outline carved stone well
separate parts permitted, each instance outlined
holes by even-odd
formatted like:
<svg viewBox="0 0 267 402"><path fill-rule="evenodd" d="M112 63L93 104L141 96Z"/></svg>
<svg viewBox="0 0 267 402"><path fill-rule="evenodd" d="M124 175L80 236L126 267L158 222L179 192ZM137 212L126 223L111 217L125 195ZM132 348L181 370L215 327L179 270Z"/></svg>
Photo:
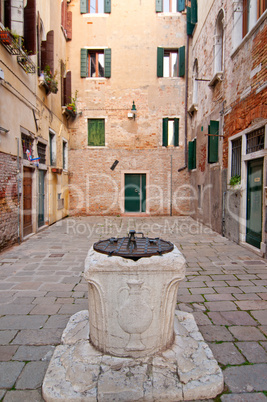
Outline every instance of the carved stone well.
<svg viewBox="0 0 267 402"><path fill-rule="evenodd" d="M135 260L132 259L136 252L130 253L130 258L124 258L101 253L92 248L89 252L85 262L85 271L84 276L88 283L89 321L90 329L90 340L97 349L115 356L134 357L134 358L151 355L168 348L174 342L174 315L177 298L178 283L185 277L185 259L174 245L169 252ZM161 239L161 247L165 243Z"/></svg>
<svg viewBox="0 0 267 402"><path fill-rule="evenodd" d="M185 259L175 246L160 239L141 238L136 240L133 231L128 238L116 239L112 238L95 244L89 251L86 259L84 276L88 284L88 309L74 314L70 319L61 339L62 344L56 348L46 373L42 388L44 400L48 402L88 402L129 401L172 402L176 401L213 398L224 389L222 372L197 327L192 314L175 310L178 286L185 275Z"/></svg>

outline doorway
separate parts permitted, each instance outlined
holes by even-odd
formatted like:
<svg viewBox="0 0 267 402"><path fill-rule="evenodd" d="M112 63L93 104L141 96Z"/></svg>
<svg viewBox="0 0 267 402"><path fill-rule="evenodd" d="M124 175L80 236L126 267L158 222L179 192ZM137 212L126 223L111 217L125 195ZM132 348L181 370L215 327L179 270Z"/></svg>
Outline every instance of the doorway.
<svg viewBox="0 0 267 402"><path fill-rule="evenodd" d="M262 238L262 200L263 178L263 160L258 158L257 160L249 161L247 168L247 213L246 236L246 242L260 249L261 242Z"/></svg>
<svg viewBox="0 0 267 402"><path fill-rule="evenodd" d="M39 189L38 200L39 200L38 207L38 228L44 225L45 220L44 219L45 200L45 193L44 188L45 188L44 184L45 180L45 171L41 170L39 170Z"/></svg>
<svg viewBox="0 0 267 402"><path fill-rule="evenodd" d="M125 174L125 213L142 213L146 212L146 174Z"/></svg>
<svg viewBox="0 0 267 402"><path fill-rule="evenodd" d="M24 237L32 233L33 230L32 225L32 171L29 167L24 167L23 170L23 235Z"/></svg>

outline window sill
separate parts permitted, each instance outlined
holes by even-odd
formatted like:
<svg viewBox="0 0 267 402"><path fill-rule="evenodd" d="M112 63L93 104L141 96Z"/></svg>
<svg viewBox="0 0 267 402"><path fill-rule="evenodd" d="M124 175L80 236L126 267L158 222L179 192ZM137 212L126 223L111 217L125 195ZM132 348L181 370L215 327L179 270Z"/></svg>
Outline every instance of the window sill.
<svg viewBox="0 0 267 402"><path fill-rule="evenodd" d="M106 147L106 145L100 146L87 145L87 149L105 149Z"/></svg>
<svg viewBox="0 0 267 402"><path fill-rule="evenodd" d="M234 50L231 55L231 58L234 58L235 56L248 40L252 37L255 32L267 17L267 10L265 10L265 11L260 17L256 23L252 28L245 36L240 43Z"/></svg>
<svg viewBox="0 0 267 402"><path fill-rule="evenodd" d="M223 72L221 71L217 71L219 72L216 72L214 76L211 80L208 85L210 87L214 87L217 83L222 81L223 76Z"/></svg>
<svg viewBox="0 0 267 402"><path fill-rule="evenodd" d="M180 17L180 15L183 13L178 11L174 12L166 12L162 11L164 12L157 12L157 15L160 17L171 17L175 16Z"/></svg>
<svg viewBox="0 0 267 402"><path fill-rule="evenodd" d="M103 81L104 81L108 78L104 77L85 77L86 80L91 80L98 81L96 80Z"/></svg>

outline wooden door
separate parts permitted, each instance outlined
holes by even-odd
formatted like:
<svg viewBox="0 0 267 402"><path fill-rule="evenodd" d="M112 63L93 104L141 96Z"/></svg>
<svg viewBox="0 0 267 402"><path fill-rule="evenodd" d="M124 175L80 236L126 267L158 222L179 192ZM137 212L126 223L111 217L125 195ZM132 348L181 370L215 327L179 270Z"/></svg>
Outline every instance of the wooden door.
<svg viewBox="0 0 267 402"><path fill-rule="evenodd" d="M32 225L32 171L30 168L24 167L23 170L23 235L24 237L28 235L33 232Z"/></svg>
<svg viewBox="0 0 267 402"><path fill-rule="evenodd" d="M44 185L45 171L41 170L39 170L39 193L38 200L39 198L38 213L38 227L40 227L44 225L44 214L45 196Z"/></svg>

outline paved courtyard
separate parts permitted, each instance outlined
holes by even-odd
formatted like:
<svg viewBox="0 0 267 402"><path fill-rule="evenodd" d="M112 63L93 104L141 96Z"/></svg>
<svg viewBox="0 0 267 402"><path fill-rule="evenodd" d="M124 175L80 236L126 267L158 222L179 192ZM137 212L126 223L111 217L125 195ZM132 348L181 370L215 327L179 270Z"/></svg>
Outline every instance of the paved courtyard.
<svg viewBox="0 0 267 402"><path fill-rule="evenodd" d="M0 400L6 402L25 402L42 401L41 390L42 381L54 349L60 342L61 335L71 315L81 310L87 309L87 286L82 276L85 258L89 248L95 241L113 236L125 236L130 228L153 237L161 237L176 244L187 260L187 269L186 278L181 284L178 292L177 309L193 313L202 335L211 348L224 373L225 385L224 391L216 400L226 402L267 401L267 261L246 249L213 232L208 228L187 217L124 218L120 217L83 217L65 219L33 236L23 243L0 254Z"/></svg>

